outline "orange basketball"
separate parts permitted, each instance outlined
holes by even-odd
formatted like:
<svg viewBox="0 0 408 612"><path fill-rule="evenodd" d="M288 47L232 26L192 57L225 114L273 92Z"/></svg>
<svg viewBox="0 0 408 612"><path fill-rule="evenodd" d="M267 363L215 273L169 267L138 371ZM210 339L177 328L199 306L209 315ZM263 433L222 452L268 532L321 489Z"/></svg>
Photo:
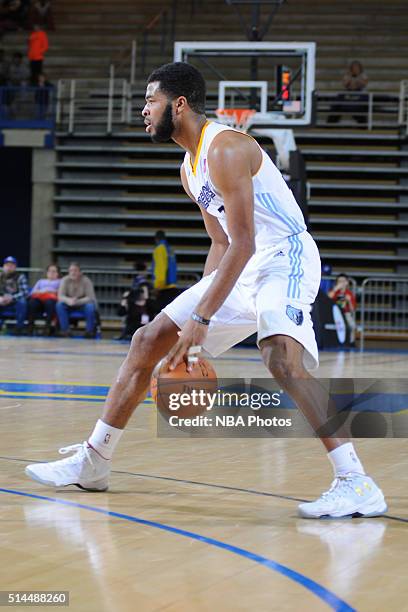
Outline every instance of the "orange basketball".
<svg viewBox="0 0 408 612"><path fill-rule="evenodd" d="M175 415L180 418L192 418L205 412L209 404L206 394L216 393L218 384L216 372L209 361L200 357L197 363L192 364L192 370L188 372L184 361L170 372L161 360L154 369L151 380L151 395L161 414L167 419L171 416Z"/></svg>

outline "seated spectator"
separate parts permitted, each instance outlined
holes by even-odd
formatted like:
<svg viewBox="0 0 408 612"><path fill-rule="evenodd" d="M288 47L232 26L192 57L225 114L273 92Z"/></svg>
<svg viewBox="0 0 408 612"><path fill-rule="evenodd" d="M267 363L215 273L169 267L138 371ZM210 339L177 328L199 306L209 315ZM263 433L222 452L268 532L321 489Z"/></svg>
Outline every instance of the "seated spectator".
<svg viewBox="0 0 408 612"><path fill-rule="evenodd" d="M9 66L8 75L8 85L15 87L19 87L27 84L29 79L29 71L23 60L23 54L20 52L15 52L12 57L12 60Z"/></svg>
<svg viewBox="0 0 408 612"><path fill-rule="evenodd" d="M58 293L58 301L56 307L60 330L61 335L65 337L70 336L69 327L69 317L74 313L78 313L82 314L86 321L86 331L84 335L85 338L95 338L96 318L96 299L94 289L92 282L86 275L82 274L80 266L77 262L72 262L69 267L68 275L64 277L61 282Z"/></svg>
<svg viewBox="0 0 408 612"><path fill-rule="evenodd" d="M35 319L46 315L46 322L45 335L51 335L53 328L53 323L56 318L56 305L58 297L58 292L61 281L59 277L60 273L59 267L54 264L50 264L47 268L46 273L46 277L37 281L31 292L28 304L28 331L29 335L33 335Z"/></svg>
<svg viewBox="0 0 408 612"><path fill-rule="evenodd" d="M4 49L0 49L0 85L1 87L7 85L8 80L9 76L9 66L7 60L6 62L6 57Z"/></svg>
<svg viewBox="0 0 408 612"><path fill-rule="evenodd" d="M7 256L3 262L3 268L0 274L0 329L4 318L12 317L16 317L16 335L22 335L27 312L27 299L29 292L28 282L25 274L17 271L17 259L11 256Z"/></svg>
<svg viewBox="0 0 408 612"><path fill-rule="evenodd" d="M40 25L34 24L33 28L28 41L28 58L30 62L31 84L35 86L38 82L38 76L42 73L45 54L49 47L47 34Z"/></svg>
<svg viewBox="0 0 408 612"><path fill-rule="evenodd" d="M154 302L146 297L146 285L142 285L137 289L133 289L123 294L121 303L118 309L118 316L125 316L125 324L121 334L117 339L119 340L126 339L130 340L137 329L150 322L156 316L156 310Z"/></svg>
<svg viewBox="0 0 408 612"><path fill-rule="evenodd" d="M146 274L147 270L147 266L146 262L135 262L134 267L136 274L132 282L132 289L137 289L144 286L147 288L148 295L146 295L146 299L150 297L149 295L151 290L151 284L148 280Z"/></svg>
<svg viewBox="0 0 408 612"><path fill-rule="evenodd" d="M336 279L336 283L332 290L330 290L328 294L331 299L339 306L343 313L349 330L349 342L351 346L355 346L356 319L355 321L356 301L356 297L349 287L349 277L345 274L339 274Z"/></svg>
<svg viewBox="0 0 408 612"><path fill-rule="evenodd" d="M28 26L30 30L34 24L38 24L46 29L50 31L55 30L54 20L51 3L49 0L37 0L32 3L29 11L28 18Z"/></svg>
<svg viewBox="0 0 408 612"><path fill-rule="evenodd" d="M339 94L336 98L344 104L337 104L332 107L332 111L337 113L328 117L328 123L337 123L340 119L343 112L354 112L353 118L359 123L366 123L368 108L366 103L368 98L366 93L360 94L356 93L365 91L368 85L368 78L364 72L361 62L355 60L351 62L348 69L343 77L343 88L350 93L344 94Z"/></svg>

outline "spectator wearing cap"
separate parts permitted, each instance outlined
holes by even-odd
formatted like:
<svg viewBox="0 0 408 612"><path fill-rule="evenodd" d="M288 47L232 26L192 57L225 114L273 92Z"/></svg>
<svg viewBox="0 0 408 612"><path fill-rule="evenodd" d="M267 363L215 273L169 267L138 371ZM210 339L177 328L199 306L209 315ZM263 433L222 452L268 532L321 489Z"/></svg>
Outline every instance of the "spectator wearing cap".
<svg viewBox="0 0 408 612"><path fill-rule="evenodd" d="M23 330L27 312L27 298L29 293L29 289L27 279L25 275L17 270L17 260L14 256L9 256L4 259L2 271L0 273L0 329L2 324L2 320L7 317L14 316L16 319L16 334L20 335Z"/></svg>

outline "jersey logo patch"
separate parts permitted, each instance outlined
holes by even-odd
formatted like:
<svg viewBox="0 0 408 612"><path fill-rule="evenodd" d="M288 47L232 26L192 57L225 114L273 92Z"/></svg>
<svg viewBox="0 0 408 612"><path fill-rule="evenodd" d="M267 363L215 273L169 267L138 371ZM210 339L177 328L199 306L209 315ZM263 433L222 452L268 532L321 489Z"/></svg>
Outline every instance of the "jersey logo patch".
<svg viewBox="0 0 408 612"><path fill-rule="evenodd" d="M301 310L289 305L287 305L286 309L286 313L289 318L290 319L298 326L302 325L304 319L302 310Z"/></svg>
<svg viewBox="0 0 408 612"><path fill-rule="evenodd" d="M198 204L202 206L206 209L208 208L210 204L212 199L216 197L216 195L211 189L207 181L206 184L202 187L201 191L197 200Z"/></svg>

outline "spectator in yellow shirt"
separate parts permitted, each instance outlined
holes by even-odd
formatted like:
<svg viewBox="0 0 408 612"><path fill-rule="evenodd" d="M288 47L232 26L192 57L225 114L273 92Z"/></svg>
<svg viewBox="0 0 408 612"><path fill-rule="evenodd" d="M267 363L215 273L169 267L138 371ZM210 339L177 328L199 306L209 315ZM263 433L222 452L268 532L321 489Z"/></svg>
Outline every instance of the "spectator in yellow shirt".
<svg viewBox="0 0 408 612"><path fill-rule="evenodd" d="M154 289L156 290L158 306L160 310L173 300L178 295L178 291L176 287L177 277L177 267L176 258L168 242L164 231L160 230L155 233L156 246L153 252L152 272Z"/></svg>

